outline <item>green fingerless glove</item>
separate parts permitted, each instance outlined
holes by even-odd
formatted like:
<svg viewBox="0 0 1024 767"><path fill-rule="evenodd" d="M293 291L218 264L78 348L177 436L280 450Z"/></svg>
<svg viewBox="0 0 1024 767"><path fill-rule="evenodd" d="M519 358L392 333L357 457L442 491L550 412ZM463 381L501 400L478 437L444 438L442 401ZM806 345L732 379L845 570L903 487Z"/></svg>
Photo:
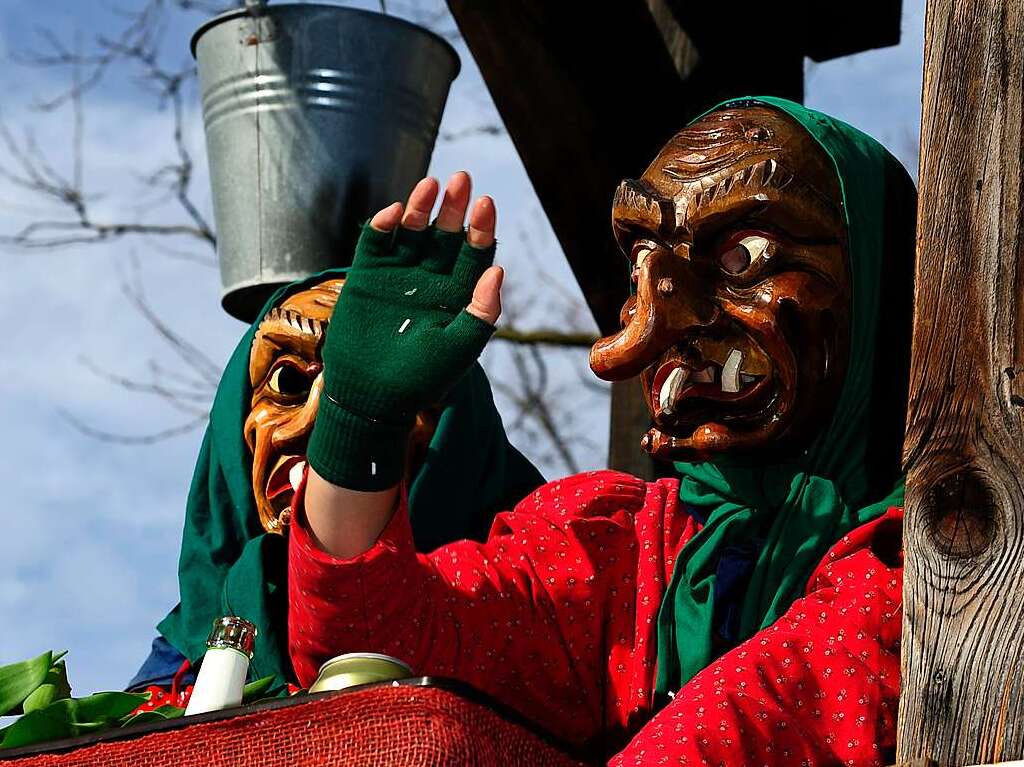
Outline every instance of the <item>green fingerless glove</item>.
<svg viewBox="0 0 1024 767"><path fill-rule="evenodd" d="M399 228L396 232L380 233L366 224L363 229L353 261L331 319L322 350L324 385L307 453L310 466L329 482L349 489L367 491L386 489L401 481L408 437L418 411L439 402L475 361L496 328L465 311L479 278L494 259L494 246L481 250L466 243L464 232L447 233L432 226L420 232Z"/></svg>

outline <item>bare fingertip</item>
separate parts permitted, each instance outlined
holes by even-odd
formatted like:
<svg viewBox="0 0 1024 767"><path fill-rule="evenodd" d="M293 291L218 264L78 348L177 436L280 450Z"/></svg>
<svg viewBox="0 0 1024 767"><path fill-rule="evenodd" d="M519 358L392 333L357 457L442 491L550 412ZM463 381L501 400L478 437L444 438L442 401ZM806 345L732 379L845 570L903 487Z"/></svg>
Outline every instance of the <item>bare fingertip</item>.
<svg viewBox="0 0 1024 767"><path fill-rule="evenodd" d="M466 240L472 246L478 248L486 248L494 243L494 239L493 232L479 229L471 224L467 231Z"/></svg>
<svg viewBox="0 0 1024 767"><path fill-rule="evenodd" d="M398 224L401 218L403 211L403 205L400 201L396 201L374 215L370 221L370 227L378 231L385 232L393 230Z"/></svg>

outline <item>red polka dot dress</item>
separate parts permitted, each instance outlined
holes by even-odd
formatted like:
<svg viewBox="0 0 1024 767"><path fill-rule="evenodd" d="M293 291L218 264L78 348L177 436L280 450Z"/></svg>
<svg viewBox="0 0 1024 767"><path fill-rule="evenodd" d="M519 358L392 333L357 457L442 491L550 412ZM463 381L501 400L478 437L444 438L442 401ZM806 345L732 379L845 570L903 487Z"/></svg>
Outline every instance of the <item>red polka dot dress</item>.
<svg viewBox="0 0 1024 767"><path fill-rule="evenodd" d="M600 470L541 486L509 512L498 515L486 543L456 542L426 555L415 552L404 502L372 548L353 559L338 559L318 549L303 526L299 490L289 552L290 652L301 685L311 684L322 661L343 652L384 652L407 661L417 674L456 677L486 692L568 742L614 756L611 765L884 765L892 754L899 680L901 566L898 553L900 509L853 531L833 547L811 578L806 593L774 624L719 658L682 688L668 705L655 712L653 697L658 610L678 551L700 528L678 501L678 480L646 482L622 473Z"/></svg>

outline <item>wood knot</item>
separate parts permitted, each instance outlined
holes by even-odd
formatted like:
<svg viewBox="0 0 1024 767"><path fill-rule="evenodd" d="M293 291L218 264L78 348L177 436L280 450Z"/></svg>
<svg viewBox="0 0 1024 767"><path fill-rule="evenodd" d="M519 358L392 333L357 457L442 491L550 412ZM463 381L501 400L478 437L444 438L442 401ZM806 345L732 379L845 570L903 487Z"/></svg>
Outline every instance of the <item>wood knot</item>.
<svg viewBox="0 0 1024 767"><path fill-rule="evenodd" d="M1005 375L1008 382L1008 388L1015 388L1017 385L1015 380L1017 376L1017 370L1011 366L1004 367L1003 374ZM1016 407L1024 407L1024 397L1016 393L1010 393L1009 400L1010 404Z"/></svg>
<svg viewBox="0 0 1024 767"><path fill-rule="evenodd" d="M996 524L996 504L992 491L979 473L972 469L953 473L936 482L926 493L922 505L922 515L934 546L945 555L956 558L974 557L987 550L993 540Z"/></svg>

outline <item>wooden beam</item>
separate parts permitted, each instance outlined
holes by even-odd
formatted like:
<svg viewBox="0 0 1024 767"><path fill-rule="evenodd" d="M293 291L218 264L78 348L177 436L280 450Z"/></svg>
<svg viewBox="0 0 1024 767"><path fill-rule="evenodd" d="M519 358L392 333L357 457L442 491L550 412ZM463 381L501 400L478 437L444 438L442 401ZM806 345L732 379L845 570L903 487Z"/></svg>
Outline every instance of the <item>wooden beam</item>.
<svg viewBox="0 0 1024 767"><path fill-rule="evenodd" d="M613 3L571 3L548 0L448 0L448 5L488 87L598 325L604 335L618 329L619 311L628 294L628 270L610 232L610 209L613 192L620 180L639 176L667 140L695 116L727 97L763 92L802 100L802 55L797 47L780 43L775 26L755 16L748 25L729 3L718 4L718 23L702 28L703 54L678 21L677 0L619 0ZM610 466L646 477L654 476L654 463L637 446L650 421L633 381L613 387ZM770 50L752 65L747 50ZM757 40L759 45L738 47L737 40Z"/></svg>
<svg viewBox="0 0 1024 767"><path fill-rule="evenodd" d="M625 259L612 240L609 208L614 190L622 178L638 176L669 137L682 126L687 112L677 95L681 82L658 30L643 2L592 3L585 5L547 0L449 0L448 4L482 74L602 333L617 329L620 306L627 297L628 273Z"/></svg>
<svg viewBox="0 0 1024 767"><path fill-rule="evenodd" d="M755 95L776 95L802 103L804 94L803 79L804 54L808 44L805 20L807 12L803 4L775 3L747 0L719 3L688 0L659 0L669 9L693 50L689 54L689 66L680 95L692 109L692 117L728 98ZM831 28L834 37L843 36L839 26ZM661 22L656 3L652 2L652 12ZM817 4L831 8L834 3Z"/></svg>
<svg viewBox="0 0 1024 767"><path fill-rule="evenodd" d="M1017 0L928 0L926 23L921 179L913 352L905 459L908 472L904 589L903 688L899 716L898 762L929 757L943 766L988 763L1024 757L1024 352L1024 229L1021 216L1024 100L1024 6Z"/></svg>
<svg viewBox="0 0 1024 767"><path fill-rule="evenodd" d="M609 452L608 464L610 468L628 473L651 482L671 468L671 464L659 464L640 448L640 444L643 434L651 427L651 418L639 388L638 380L633 379L613 383L611 389Z"/></svg>
<svg viewBox="0 0 1024 767"><path fill-rule="evenodd" d="M804 50L808 57L820 62L871 49L896 45L900 42L901 34L902 0L858 0L858 2L843 2L831 3L811 2L800 4L805 41Z"/></svg>

